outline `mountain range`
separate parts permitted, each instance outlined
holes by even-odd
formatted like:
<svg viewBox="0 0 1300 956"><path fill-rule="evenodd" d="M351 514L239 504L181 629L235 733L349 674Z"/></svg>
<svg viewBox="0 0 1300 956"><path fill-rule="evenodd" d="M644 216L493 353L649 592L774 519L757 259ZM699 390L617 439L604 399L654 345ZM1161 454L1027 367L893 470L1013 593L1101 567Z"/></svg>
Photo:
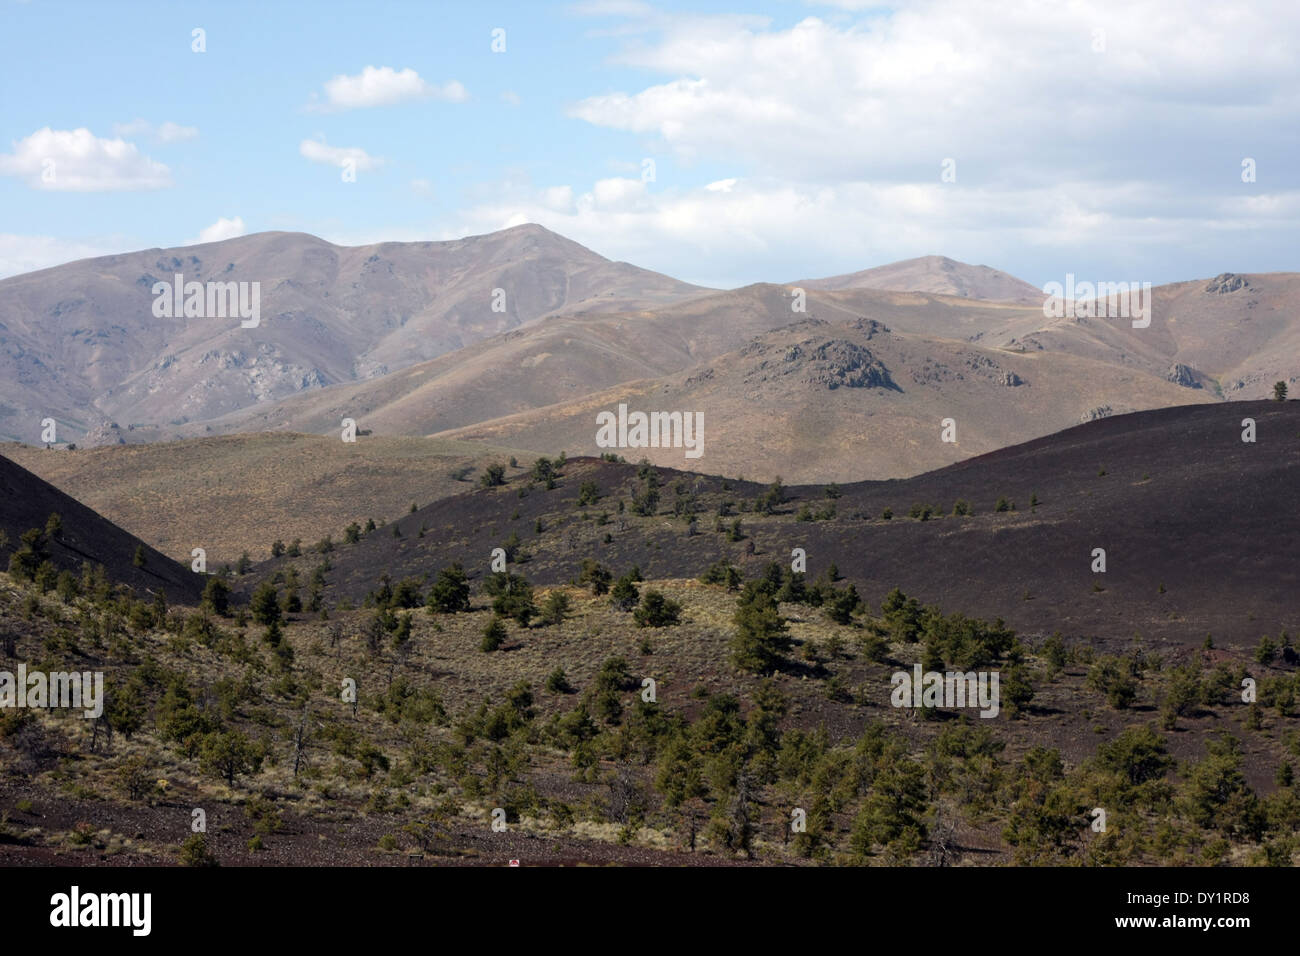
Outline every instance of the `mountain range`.
<svg viewBox="0 0 1300 956"><path fill-rule="evenodd" d="M370 434L481 441L541 453L597 454L595 415L616 408L703 412L706 454L691 462L677 449L627 449L626 455L699 471L812 481L904 477L1108 415L1149 408L1266 397L1276 380L1293 381L1300 362L1300 274L1220 275L1154 288L1151 326L1134 329L1127 317L1048 317L1036 287L997 270L931 256L835 277L713 291L607 258L539 226L525 225L463 240L340 247L300 233L265 233L199 245L88 259L0 281L0 436L45 444L43 422L57 422L56 446L132 443L273 430L331 435L349 418ZM261 322L245 329L237 318L155 318L153 289L178 275L186 282L259 282Z"/></svg>

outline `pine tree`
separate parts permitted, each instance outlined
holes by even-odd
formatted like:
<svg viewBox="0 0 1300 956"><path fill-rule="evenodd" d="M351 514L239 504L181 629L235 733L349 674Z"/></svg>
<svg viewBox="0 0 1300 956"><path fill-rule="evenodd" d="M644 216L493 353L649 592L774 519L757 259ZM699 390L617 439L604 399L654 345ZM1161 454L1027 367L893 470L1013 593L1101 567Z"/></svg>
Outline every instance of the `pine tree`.
<svg viewBox="0 0 1300 956"><path fill-rule="evenodd" d="M497 651L504 642L507 636L507 632L501 617L495 615L485 628L483 633L483 637L480 647L482 651L487 652Z"/></svg>
<svg viewBox="0 0 1300 956"><path fill-rule="evenodd" d="M440 613L456 613L470 610L470 589L467 577L461 564L457 562L441 570L437 579L431 588L428 596L427 605L430 611Z"/></svg>
<svg viewBox="0 0 1300 956"><path fill-rule="evenodd" d="M222 578L214 576L208 579L201 599L201 608L210 612L224 617L228 615L229 605L230 587Z"/></svg>
<svg viewBox="0 0 1300 956"><path fill-rule="evenodd" d="M624 575L618 579L611 592L611 603L621 611L631 611L637 604L639 600L639 592L630 575Z"/></svg>
<svg viewBox="0 0 1300 956"><path fill-rule="evenodd" d="M256 622L263 625L268 625L281 619L281 611L277 588L268 581L259 586L250 603L250 609Z"/></svg>
<svg viewBox="0 0 1300 956"><path fill-rule="evenodd" d="M742 598L733 619L736 629L731 642L733 660L738 667L757 673L766 673L778 667L783 661L783 654L791 647L791 641L786 632L786 624L779 614L773 598L761 592L756 592L753 598L747 601Z"/></svg>
<svg viewBox="0 0 1300 956"><path fill-rule="evenodd" d="M639 627L663 627L675 625L679 622L682 608L678 603L666 598L662 593L654 590L647 590L640 605L634 613L634 618Z"/></svg>

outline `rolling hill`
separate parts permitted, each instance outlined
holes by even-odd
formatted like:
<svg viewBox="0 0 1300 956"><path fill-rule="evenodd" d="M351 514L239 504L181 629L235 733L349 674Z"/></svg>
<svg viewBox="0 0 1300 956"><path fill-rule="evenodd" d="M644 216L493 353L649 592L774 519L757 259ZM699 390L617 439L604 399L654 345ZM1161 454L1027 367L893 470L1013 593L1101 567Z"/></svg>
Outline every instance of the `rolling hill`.
<svg viewBox="0 0 1300 956"><path fill-rule="evenodd" d="M1245 645L1300 625L1294 600L1300 573L1289 553L1300 524L1289 504L1300 492L1300 403L1247 402L1176 407L1105 418L904 480L844 484L829 498L823 485L789 486L774 515L745 510L767 490L762 484L662 470L657 515L641 518L624 509L640 485L635 466L573 458L552 492L517 476L503 487L442 499L333 554L327 596L358 601L378 584L379 568L392 579L423 578L457 560L478 580L487 573L491 547L502 546L513 531L520 539L519 573L544 586L569 581L588 557L620 573L635 563L649 579L695 578L716 560L728 559L753 577L768 560L788 566L793 548L805 548L810 579L834 565L873 604L896 585L925 603L989 619L1002 617L1019 632L1044 635L1060 629L1070 638L1119 647L1136 639L1184 648L1200 645L1208 632L1219 645ZM262 566L244 582L247 588L286 565L285 558ZM580 508L576 501L584 483L593 482L601 498ZM1242 418L1255 418L1257 442L1242 442ZM908 517L914 504L936 506L928 521ZM1096 547L1106 550L1106 573L1091 571ZM958 498L971 503L970 517L951 515ZM297 563L308 574L320 557L306 554ZM723 533L740 521L740 539ZM697 516L697 534L686 525L690 513ZM1003 496L1015 507L994 509Z"/></svg>
<svg viewBox="0 0 1300 956"><path fill-rule="evenodd" d="M472 486L487 462L506 462L512 453L527 461L527 452L469 442L359 435L356 443L344 443L337 433L331 436L277 433L228 436L61 451L11 444L2 447L3 453L167 554L187 562L192 547L205 547L212 572L247 551L253 560L268 558L276 538L288 545L299 538L309 547L328 535L338 538L351 521L381 520Z"/></svg>
<svg viewBox="0 0 1300 956"><path fill-rule="evenodd" d="M769 332L806 320L844 324L873 319L941 338L959 337L968 328L1000 330L1007 337L1043 327L1041 310L1014 309L935 296L868 291L809 294L803 312L797 312L790 288L760 283L729 292L713 293L651 311L552 317L380 379L318 390L206 423L203 430L240 432L277 429L317 432L336 429L342 417L350 416L383 434L428 434L485 423L500 417L582 399L618 385L673 375L717 358ZM537 452L554 452L557 447L532 445Z"/></svg>
<svg viewBox="0 0 1300 956"><path fill-rule="evenodd" d="M633 382L527 412L439 433L440 437L527 446L539 451L564 449L571 454L598 456L596 415L623 405L645 411L702 411L706 435L703 457L688 461L681 449L621 449L631 461L645 457L658 465L769 480L779 475L794 482L841 481L905 477L1053 432L1101 415L1188 402L1218 401L1210 391L1186 389L1150 373L1094 359L1049 351L1024 352L974 343L897 332L871 319L838 324L811 319L760 336L744 346L675 374ZM955 422L956 443L940 441L943 421Z"/></svg>
<svg viewBox="0 0 1300 956"><path fill-rule="evenodd" d="M140 425L134 440L169 436L174 427L335 383L373 378L555 313L654 307L707 291L625 263L613 262L539 226L527 225L449 242L386 243L344 248L305 234L273 232L172 249L155 249L79 261L0 281L0 435L34 442L46 417L58 420L61 441L117 441L125 436L106 434L107 424ZM256 328L242 328L238 318L157 318L153 313L155 282L171 282L177 273L187 282L259 282L261 322Z"/></svg>

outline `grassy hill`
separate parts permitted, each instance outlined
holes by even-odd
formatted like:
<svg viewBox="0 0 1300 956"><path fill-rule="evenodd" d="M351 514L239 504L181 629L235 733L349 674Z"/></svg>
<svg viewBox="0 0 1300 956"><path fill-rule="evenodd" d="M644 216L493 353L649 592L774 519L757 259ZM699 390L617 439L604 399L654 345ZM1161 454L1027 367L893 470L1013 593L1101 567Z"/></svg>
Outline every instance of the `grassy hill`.
<svg viewBox="0 0 1300 956"><path fill-rule="evenodd" d="M412 502L423 505L439 497L464 491L488 461L507 461L512 453L527 461L528 452L451 440L358 435L357 444L343 442L337 432L330 436L285 433L225 436L161 443L56 451L14 444L2 446L4 453L164 552L187 562L192 547L206 547L211 571L247 552L254 561L269 557L276 538L288 545L297 537L308 547L328 535L338 537L351 521L379 520L408 511Z"/></svg>
<svg viewBox="0 0 1300 956"><path fill-rule="evenodd" d="M48 559L54 572L70 572L79 576L84 568L102 565L109 581L128 585L144 595L164 591L170 600L195 602L203 585L201 577L142 541L6 457L0 456L0 531L6 544L0 548L0 557L7 565L13 552L23 549L23 535L32 529L42 529L35 549L26 549L33 557L33 568ZM50 515L58 515L57 527L50 524Z"/></svg>

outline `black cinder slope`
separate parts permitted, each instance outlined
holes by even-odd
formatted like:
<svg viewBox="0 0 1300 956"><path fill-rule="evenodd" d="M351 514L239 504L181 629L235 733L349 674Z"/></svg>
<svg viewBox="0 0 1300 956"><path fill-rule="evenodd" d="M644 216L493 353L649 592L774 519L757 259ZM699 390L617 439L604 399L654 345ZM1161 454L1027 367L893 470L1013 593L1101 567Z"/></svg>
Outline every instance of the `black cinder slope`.
<svg viewBox="0 0 1300 956"><path fill-rule="evenodd" d="M45 529L50 514L57 513L61 520L61 530L45 539L44 548L56 569L78 572L84 562L103 565L110 580L129 585L142 595L163 589L170 601L193 604L200 597L204 578L167 557L6 457L0 456L0 528L6 532L10 543L0 554L7 568L10 553L19 548L21 535L31 528ZM144 566L136 567L135 558L139 546L144 548ZM51 451L50 455L72 453Z"/></svg>
<svg viewBox="0 0 1300 956"><path fill-rule="evenodd" d="M789 568L794 548L805 549L810 580L834 565L874 608L893 586L945 611L1004 620L1031 635L1061 630L1069 636L1120 645L1135 636L1189 647L1212 633L1218 643L1254 644L1262 634L1300 628L1300 568L1294 549L1300 530L1300 404L1260 401L1170 408L1103 419L905 480L848 484L828 498L824 486L790 486L772 515L753 510L765 486L658 469L660 499L654 517L632 516L632 494L642 486L636 466L573 458L553 491L522 476L501 487L445 499L398 520L399 538L390 525L331 555L329 599L362 599L382 576L431 578L441 566L459 560L475 580L488 573L491 551L517 533L525 560L511 566L538 585L571 581L584 558L593 558L618 573L637 563L647 578L696 577L722 557L754 576L770 560ZM600 500L579 507L578 493L585 482L594 482ZM1246 418L1254 420L1255 442L1242 441ZM971 516L953 515L958 498L970 503ZM1093 571L1097 548L1105 551L1105 572ZM689 535L685 514L695 509L697 533Z"/></svg>

